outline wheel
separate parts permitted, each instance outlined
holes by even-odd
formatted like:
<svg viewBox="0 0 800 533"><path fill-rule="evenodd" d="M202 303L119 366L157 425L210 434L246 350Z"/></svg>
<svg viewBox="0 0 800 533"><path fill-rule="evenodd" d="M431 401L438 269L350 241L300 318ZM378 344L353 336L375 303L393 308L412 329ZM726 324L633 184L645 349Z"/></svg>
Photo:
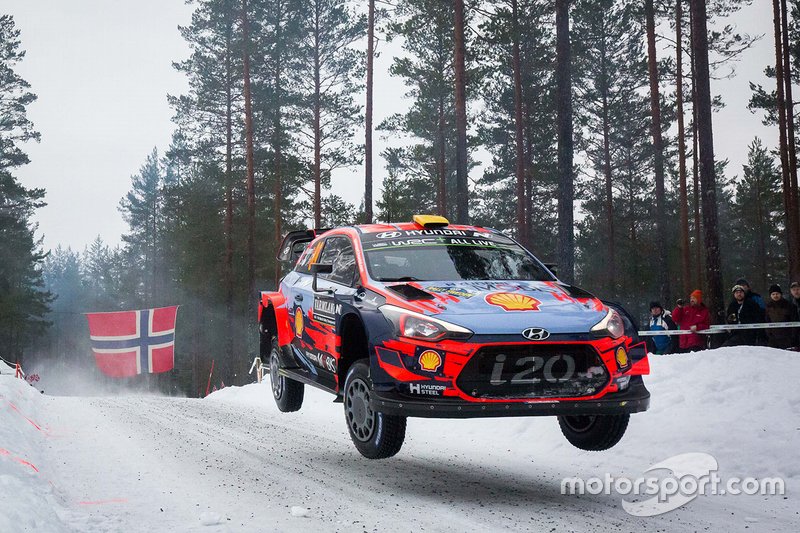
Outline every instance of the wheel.
<svg viewBox="0 0 800 533"><path fill-rule="evenodd" d="M404 441L406 426L406 417L401 416L387 415L372 410L370 403L372 392L372 384L369 373L369 366L365 359L352 364L346 376L344 395L344 408L346 421L351 438L355 446L362 455L370 459L379 459L391 457L398 453Z"/></svg>
<svg viewBox="0 0 800 533"><path fill-rule="evenodd" d="M274 399L278 407L281 412L292 412L297 411L301 408L304 397L304 385L287 377L279 375L280 363L279 357L281 348L278 344L277 339L273 337L269 361L271 386Z"/></svg>
<svg viewBox="0 0 800 533"><path fill-rule="evenodd" d="M620 415L592 415L558 416L558 420L563 434L569 442L579 449L590 451L600 451L608 449L617 444L623 436L627 428L630 417L629 413Z"/></svg>

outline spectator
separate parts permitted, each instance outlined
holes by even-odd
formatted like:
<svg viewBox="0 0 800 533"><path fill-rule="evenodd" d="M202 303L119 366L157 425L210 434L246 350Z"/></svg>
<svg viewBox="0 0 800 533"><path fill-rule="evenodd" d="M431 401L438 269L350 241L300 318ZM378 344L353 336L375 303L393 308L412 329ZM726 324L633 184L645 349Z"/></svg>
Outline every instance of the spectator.
<svg viewBox="0 0 800 533"><path fill-rule="evenodd" d="M701 335L695 332L708 329L710 324L710 316L707 308L702 302L702 291L696 290L690 294L690 305L686 306L682 300L678 300L677 307L673 310L672 315L673 319L681 329L694 331L694 333L686 335L681 335L679 339L679 347L681 352L690 352L704 349L706 346L706 339Z"/></svg>
<svg viewBox="0 0 800 533"><path fill-rule="evenodd" d="M791 297L790 301L794 304L797 309L800 315L800 282L795 281L791 283L790 288Z"/></svg>
<svg viewBox="0 0 800 533"><path fill-rule="evenodd" d="M733 298L726 311L726 323L733 325L739 325L759 323L763 320L763 315L757 303L752 299L746 297L746 289L741 285L737 284L732 288ZM731 335L722 346L754 345L757 344L757 330L749 329L743 329L741 330L733 330Z"/></svg>
<svg viewBox="0 0 800 533"><path fill-rule="evenodd" d="M660 303L655 301L650 304L651 317L649 323L649 331L659 331L674 330L678 329L669 311L663 309ZM666 354L673 351L672 338L667 335L650 336L650 352L657 354Z"/></svg>
<svg viewBox="0 0 800 533"><path fill-rule="evenodd" d="M782 322L793 322L798 321L798 310L793 304L783 298L781 287L775 283L769 289L770 300L766 305L767 321L775 323ZM797 336L798 332L797 328L775 328L773 329L767 329L768 345L773 348L786 349L797 345Z"/></svg>
<svg viewBox="0 0 800 533"><path fill-rule="evenodd" d="M758 305L761 310L762 314L765 312L766 307L765 302L761 295L757 293L753 292L747 280L743 278L739 278L736 282L735 285L741 286L744 290L746 298L754 301Z"/></svg>

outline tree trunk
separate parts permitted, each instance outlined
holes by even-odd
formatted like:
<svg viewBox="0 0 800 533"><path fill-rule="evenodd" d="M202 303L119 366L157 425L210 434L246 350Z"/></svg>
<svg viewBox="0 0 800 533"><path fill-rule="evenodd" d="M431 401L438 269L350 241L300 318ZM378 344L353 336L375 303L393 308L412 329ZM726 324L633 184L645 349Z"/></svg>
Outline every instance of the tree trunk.
<svg viewBox="0 0 800 533"><path fill-rule="evenodd" d="M454 0L454 45L455 93L456 139L456 223L461 224L469 224L469 219L468 200L469 202L468 181L467 128L466 101L465 45L464 30L464 0Z"/></svg>
<svg viewBox="0 0 800 533"><path fill-rule="evenodd" d="M557 92L558 182L558 263L560 278L568 283L574 283L574 219L573 206L574 200L573 159L571 80L569 20L569 0L555 0L556 16L556 74Z"/></svg>
<svg viewBox="0 0 800 533"><path fill-rule="evenodd" d="M704 228L704 243L706 255L707 304L711 313L712 321L716 320L722 311L723 301L717 209L715 168L714 163L712 117L708 47L708 39L706 19L706 0L691 0L693 16L693 56L696 72L699 156Z"/></svg>
<svg viewBox="0 0 800 533"><path fill-rule="evenodd" d="M691 292L690 271L690 255L688 209L686 152L686 140L684 118L683 77L682 63L683 59L682 29L683 9L683 0L676 0L676 71L677 101L678 143L679 171L679 197L681 248L681 267L683 296L687 295Z"/></svg>
<svg viewBox="0 0 800 533"><path fill-rule="evenodd" d="M274 77L275 96L273 124L273 133L274 181L273 188L274 206L275 258L280 252L280 246L282 242L282 132L282 88L281 84L282 76L282 58L283 46L281 32L283 2L279 0L275 3L276 11L275 43L273 61L275 66ZM281 263L275 259L275 286L278 291L281 276Z"/></svg>
<svg viewBox="0 0 800 533"><path fill-rule="evenodd" d="M368 15L367 71L366 76L365 141L365 195L364 199L365 209L365 223L371 224L373 220L373 170L372 151L373 117L373 86L374 52L375 6L375 0L369 0Z"/></svg>
<svg viewBox="0 0 800 533"><path fill-rule="evenodd" d="M656 200L656 226L658 258L658 268L661 302L667 302L671 300L671 290L669 280L667 253L667 234L665 226L665 183L662 131L658 70L655 36L655 26L653 0L645 0L646 24L648 47L648 65L650 89L651 117L651 131L653 139Z"/></svg>
<svg viewBox="0 0 800 533"><path fill-rule="evenodd" d="M321 30L320 23L320 6L318 2L315 6L314 35L314 105L313 109L314 149L314 222L317 229L322 228L321 213L321 109L320 48L320 34Z"/></svg>
<svg viewBox="0 0 800 533"><path fill-rule="evenodd" d="M786 0L781 0L782 40L782 49L784 88L784 97L786 113L786 126L787 130L790 198L789 198L794 226L793 231L795 239L800 238L800 212L798 212L798 177L792 90L791 63L790 58L791 54L788 33L788 17ZM792 260L798 271L790 271L791 279L798 279L800 274L800 246L796 246L797 240L793 240L794 246L790 246L790 253L794 256Z"/></svg>
<svg viewBox="0 0 800 533"><path fill-rule="evenodd" d="M250 71L249 38L249 23L247 9L247 0L243 0L242 5L243 58L244 78L245 126L246 149L247 195L247 253L248 259L247 282L248 291L247 295L248 301L248 309L253 307L253 302L255 283L255 197L254 174L253 145L253 126Z"/></svg>
<svg viewBox="0 0 800 533"><path fill-rule="evenodd" d="M522 86L521 79L519 17L517 0L512 0L512 38L513 42L512 55L512 63L514 87L515 131L515 148L516 166L515 170L516 182L516 215L517 237L521 243L527 243L527 229L525 211L526 198L525 193L525 159L523 139Z"/></svg>
<svg viewBox="0 0 800 533"><path fill-rule="evenodd" d="M608 113L608 94L607 79L605 71L605 63L601 67L603 80L602 95L603 148L605 191L605 199L606 223L608 236L607 247L607 273L610 292L616 297L617 293L616 278L615 226L613 200L613 183L610 147L610 123Z"/></svg>
<svg viewBox="0 0 800 533"><path fill-rule="evenodd" d="M445 104L443 95L440 95L438 109L437 142L438 149L436 161L437 165L437 205L439 216L447 217L446 175L445 152Z"/></svg>
<svg viewBox="0 0 800 533"><path fill-rule="evenodd" d="M695 256L695 288L701 289L703 286L703 264L702 251L700 197L701 198L699 172L699 156L697 94L697 77L694 59L694 52L692 52L690 59L691 64L692 84L692 110L693 118L692 123L693 141L693 196L694 218ZM690 6L690 41L694 42L694 18L693 11Z"/></svg>
<svg viewBox="0 0 800 533"><path fill-rule="evenodd" d="M225 217L224 222L225 244L225 251L223 271L223 281L225 289L225 301L226 315L225 319L226 333L226 358L232 358L234 353L233 312L234 289L233 274L233 196L232 192L233 180L232 170L233 130L233 102L232 89L233 83L232 60L232 41L233 21L231 20L227 28L226 39L225 71L226 123L225 172Z"/></svg>
<svg viewBox="0 0 800 533"><path fill-rule="evenodd" d="M758 277L762 287L768 287L767 270L767 248L764 224L764 208L761 190L761 182L758 176L755 183L756 193L756 215L758 239L758 263L760 272Z"/></svg>

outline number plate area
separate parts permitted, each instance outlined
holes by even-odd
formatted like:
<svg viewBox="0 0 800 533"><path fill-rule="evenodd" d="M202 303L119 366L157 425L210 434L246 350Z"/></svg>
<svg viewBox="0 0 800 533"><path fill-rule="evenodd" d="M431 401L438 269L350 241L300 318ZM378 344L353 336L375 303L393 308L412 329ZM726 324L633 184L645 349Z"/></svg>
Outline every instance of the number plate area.
<svg viewBox="0 0 800 533"><path fill-rule="evenodd" d="M596 351L588 345L554 345L536 344L532 345L493 346L481 348L466 364L456 381L459 388L467 394L476 398L496 398L500 399L529 398L579 397L595 395L606 386L610 378L608 371Z"/></svg>

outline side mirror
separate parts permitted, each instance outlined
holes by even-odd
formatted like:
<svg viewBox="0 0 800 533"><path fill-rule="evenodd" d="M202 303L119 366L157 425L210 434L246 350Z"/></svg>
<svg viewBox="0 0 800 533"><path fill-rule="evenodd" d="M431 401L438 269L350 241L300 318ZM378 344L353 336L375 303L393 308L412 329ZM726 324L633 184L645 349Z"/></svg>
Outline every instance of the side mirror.
<svg viewBox="0 0 800 533"><path fill-rule="evenodd" d="M333 269L333 264L327 264L315 263L309 266L313 276L312 283L312 289L314 293L319 292L317 288L317 284L318 274L328 274L332 273Z"/></svg>

